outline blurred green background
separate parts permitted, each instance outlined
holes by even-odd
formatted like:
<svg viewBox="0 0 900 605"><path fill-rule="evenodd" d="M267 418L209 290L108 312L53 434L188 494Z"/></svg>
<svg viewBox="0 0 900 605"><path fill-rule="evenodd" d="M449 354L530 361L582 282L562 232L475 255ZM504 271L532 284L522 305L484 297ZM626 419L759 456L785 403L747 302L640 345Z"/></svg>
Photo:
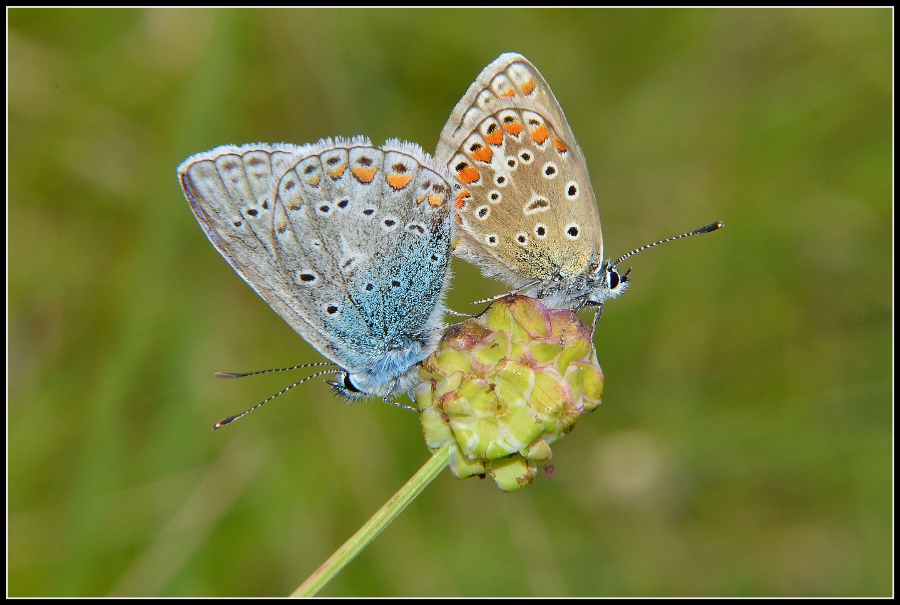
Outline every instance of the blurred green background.
<svg viewBox="0 0 900 605"><path fill-rule="evenodd" d="M453 107L482 68L504 51L519 51L535 63L552 86L587 157L601 211L609 256L720 219L726 230L658 248L633 258L632 288L605 308L595 344L608 381L603 405L554 448L555 474L516 494L501 493L490 480L456 480L447 472L320 594L334 596L890 595L892 591L892 10L10 10L8 14L8 303L8 590L10 595L286 595L399 488L428 457L416 415L368 400L348 407L315 379L226 430L211 432L212 422L248 407L294 380L285 374L221 382L212 372L256 370L322 360L230 268L204 237L180 191L174 169L187 156L228 142L312 142L327 136L365 134L379 145L392 136L417 142L431 152ZM505 291L456 260L451 308Z"/></svg>

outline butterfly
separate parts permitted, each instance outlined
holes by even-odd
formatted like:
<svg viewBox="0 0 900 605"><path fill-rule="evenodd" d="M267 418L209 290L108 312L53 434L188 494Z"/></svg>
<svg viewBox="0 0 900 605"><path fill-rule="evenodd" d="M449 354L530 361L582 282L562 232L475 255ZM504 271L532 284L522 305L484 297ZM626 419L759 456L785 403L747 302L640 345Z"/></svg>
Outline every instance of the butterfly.
<svg viewBox="0 0 900 605"><path fill-rule="evenodd" d="M443 301L449 284L451 247L456 226L452 219L451 187L446 169L415 144L392 139L379 149L360 136L349 139L324 139L312 145L264 144L219 147L190 157L178 167L179 182L196 218L212 244L246 282L305 340L338 366L334 391L351 399L372 395L392 404L391 397L408 392L416 382L418 364L436 348L445 309ZM227 424L242 414L216 424Z"/></svg>
<svg viewBox="0 0 900 605"><path fill-rule="evenodd" d="M520 293L539 298L547 307L577 310L595 306L594 329L605 301L620 295L629 284L629 273L618 270L618 265L633 254L663 242L712 231L724 226L720 222L639 248L615 260L604 259L599 212L583 154L559 104L548 84L533 64L520 54L505 53L486 67L457 104L442 131L435 155L437 162L447 165L459 188L454 201L460 241L453 253L479 267L486 276L501 279Z"/></svg>

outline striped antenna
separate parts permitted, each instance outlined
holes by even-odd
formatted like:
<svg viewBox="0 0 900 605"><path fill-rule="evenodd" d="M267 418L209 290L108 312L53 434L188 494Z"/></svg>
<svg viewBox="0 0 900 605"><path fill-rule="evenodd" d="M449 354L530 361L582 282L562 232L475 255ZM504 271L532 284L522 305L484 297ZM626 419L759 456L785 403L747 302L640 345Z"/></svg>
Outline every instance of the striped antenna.
<svg viewBox="0 0 900 605"><path fill-rule="evenodd" d="M640 252L663 243L704 233L708 233L724 227L724 223L718 221L692 231L664 239L638 248L622 256L615 261L611 266L615 267L628 258Z"/></svg>
<svg viewBox="0 0 900 605"><path fill-rule="evenodd" d="M215 376L219 378L224 378L228 379L245 377L275 372L288 371L310 367L319 366L336 366L336 364L329 362L317 362L284 368L274 369L270 369L246 373L216 372Z"/></svg>
<svg viewBox="0 0 900 605"><path fill-rule="evenodd" d="M272 372L296 369L312 366L330 365L335 367L330 369L317 372L298 381L286 387L278 392L239 414L228 417L219 421L213 426L213 431L232 423L242 417L259 408L266 403L307 381L313 378L328 374L338 374L344 372L336 364L324 362L295 366L296 367L261 371L241 374L235 373L216 373L217 377L228 378L236 378L261 374Z"/></svg>

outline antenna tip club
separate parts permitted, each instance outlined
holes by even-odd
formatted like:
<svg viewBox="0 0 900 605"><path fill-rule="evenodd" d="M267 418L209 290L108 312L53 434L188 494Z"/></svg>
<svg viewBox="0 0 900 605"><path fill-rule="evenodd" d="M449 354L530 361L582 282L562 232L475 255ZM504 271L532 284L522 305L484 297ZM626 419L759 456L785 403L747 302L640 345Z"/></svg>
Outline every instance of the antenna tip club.
<svg viewBox="0 0 900 605"><path fill-rule="evenodd" d="M213 430L216 430L235 421L235 420L244 414L238 414L224 419L219 421L213 426Z"/></svg>
<svg viewBox="0 0 900 605"><path fill-rule="evenodd" d="M714 231L724 227L724 223L720 221L715 222L710 224L701 228L700 228L693 232L694 234L706 233Z"/></svg>

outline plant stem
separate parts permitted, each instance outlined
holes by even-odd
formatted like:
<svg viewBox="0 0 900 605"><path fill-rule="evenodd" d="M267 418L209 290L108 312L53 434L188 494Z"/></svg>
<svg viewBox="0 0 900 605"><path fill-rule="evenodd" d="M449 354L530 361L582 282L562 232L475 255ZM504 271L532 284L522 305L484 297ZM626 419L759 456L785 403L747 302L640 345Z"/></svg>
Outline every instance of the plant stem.
<svg viewBox="0 0 900 605"><path fill-rule="evenodd" d="M383 506L348 540L289 596L294 597L308 597L316 594L345 566L351 561L391 523L424 489L431 481L439 475L449 462L451 454L451 444L447 444L437 451L403 487Z"/></svg>

